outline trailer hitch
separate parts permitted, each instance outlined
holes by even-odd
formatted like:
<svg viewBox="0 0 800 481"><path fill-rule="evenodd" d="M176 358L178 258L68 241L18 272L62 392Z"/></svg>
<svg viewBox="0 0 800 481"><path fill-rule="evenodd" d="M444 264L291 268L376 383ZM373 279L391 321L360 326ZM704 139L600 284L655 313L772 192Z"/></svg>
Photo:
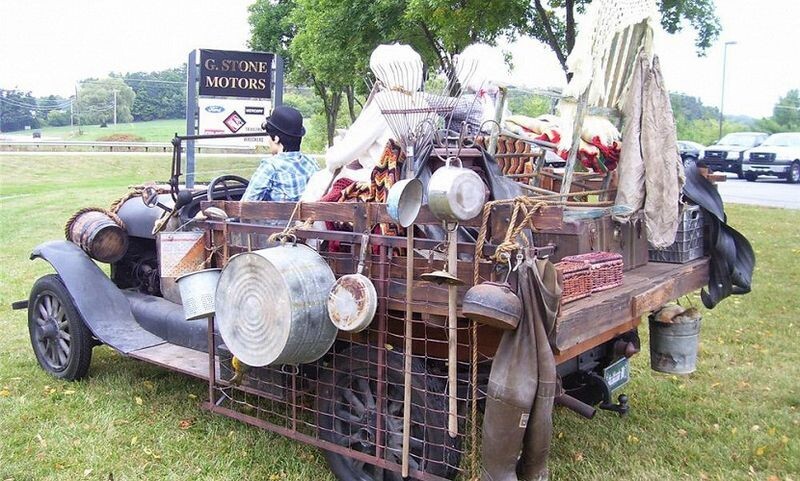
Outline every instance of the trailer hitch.
<svg viewBox="0 0 800 481"><path fill-rule="evenodd" d="M588 374L588 380L598 388L602 396L602 400L598 406L601 409L615 412L621 416L625 416L629 411L630 407L628 403L628 396L625 394L620 394L617 399L617 403L612 402L612 391L604 377L594 372Z"/></svg>

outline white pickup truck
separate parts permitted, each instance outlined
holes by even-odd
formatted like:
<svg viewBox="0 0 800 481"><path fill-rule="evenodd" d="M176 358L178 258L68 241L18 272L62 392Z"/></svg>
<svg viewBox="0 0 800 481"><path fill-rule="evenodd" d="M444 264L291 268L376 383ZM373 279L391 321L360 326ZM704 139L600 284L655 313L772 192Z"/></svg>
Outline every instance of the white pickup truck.
<svg viewBox="0 0 800 481"><path fill-rule="evenodd" d="M775 176L786 180L790 183L800 183L800 132L773 134L759 146L745 152L742 164L742 171L747 181L754 182L760 175Z"/></svg>

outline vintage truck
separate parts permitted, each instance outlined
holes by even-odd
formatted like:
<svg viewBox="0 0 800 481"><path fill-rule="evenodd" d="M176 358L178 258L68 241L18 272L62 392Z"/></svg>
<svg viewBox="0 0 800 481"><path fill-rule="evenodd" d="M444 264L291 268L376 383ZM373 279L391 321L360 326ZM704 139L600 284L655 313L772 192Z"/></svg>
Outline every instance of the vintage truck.
<svg viewBox="0 0 800 481"><path fill-rule="evenodd" d="M94 346L104 344L129 357L208 382L207 410L320 447L337 479L399 479L404 468L414 479L467 479L479 471L481 417L494 355L504 331L466 318L461 309L464 295L474 284L507 276L513 290L517 280L512 266L489 260L507 234L515 203L491 202L484 215L460 224L462 232L456 244L456 324L447 325L451 308L448 285L429 282L424 274L443 270L442 238L434 233L443 225L424 205L416 218L411 250L407 238L375 228L394 223L385 203L331 203L239 202L248 180L230 174L189 190L181 182L181 143L185 138L176 138L170 183L132 190L102 215L116 222L118 237L100 235L100 223L84 222L81 211L70 223L73 241L50 241L36 247L30 256L50 263L56 272L34 282L29 299L14 306L27 309L32 348L41 367L57 378L74 381L87 375ZM640 219L621 226L606 215L578 220L564 215L582 208L552 203L539 207L521 233L531 244L517 248L518 255L557 260L567 255L596 251L619 252L625 262L623 284L562 306L548 338L560 383L555 402L591 419L597 406L624 414L629 408L626 397L618 392L629 376L627 359L640 351L637 329L642 318L663 305L703 286L710 280L707 256L682 264L648 262L648 248ZM214 316L187 321L174 281L181 274L208 267L225 268L238 254L276 247L318 255L336 277L356 272L360 258L377 294L377 311L366 329L355 334L340 330L318 361L250 367L237 363L221 336ZM444 168L440 158L457 154L464 165L483 172L484 178L499 175L492 158L476 146L441 145L428 154L432 170ZM110 276L93 260L112 250L123 254L110 261ZM599 183L588 174L575 183L593 189ZM250 280L235 289L259 290ZM270 299L264 293L255 295L259 302Z"/></svg>

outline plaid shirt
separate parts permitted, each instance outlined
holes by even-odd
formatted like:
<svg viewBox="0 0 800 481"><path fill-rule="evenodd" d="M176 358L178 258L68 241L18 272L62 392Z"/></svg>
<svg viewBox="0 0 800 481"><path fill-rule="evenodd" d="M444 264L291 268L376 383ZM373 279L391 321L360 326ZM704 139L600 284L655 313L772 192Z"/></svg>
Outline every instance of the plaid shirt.
<svg viewBox="0 0 800 481"><path fill-rule="evenodd" d="M285 152L265 158L261 162L251 178L244 195L242 201L298 201L306 187L307 180L319 169L317 162L300 152Z"/></svg>

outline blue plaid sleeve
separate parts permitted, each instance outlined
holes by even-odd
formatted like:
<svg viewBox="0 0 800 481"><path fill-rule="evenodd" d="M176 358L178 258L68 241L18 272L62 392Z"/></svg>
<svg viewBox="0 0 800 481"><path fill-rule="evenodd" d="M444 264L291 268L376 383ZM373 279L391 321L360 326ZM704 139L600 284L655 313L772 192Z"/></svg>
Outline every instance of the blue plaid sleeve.
<svg viewBox="0 0 800 481"><path fill-rule="evenodd" d="M270 196L273 185L275 170L274 164L267 159L264 159L259 165L250 180L247 188L241 200L244 201L266 201L271 200Z"/></svg>

